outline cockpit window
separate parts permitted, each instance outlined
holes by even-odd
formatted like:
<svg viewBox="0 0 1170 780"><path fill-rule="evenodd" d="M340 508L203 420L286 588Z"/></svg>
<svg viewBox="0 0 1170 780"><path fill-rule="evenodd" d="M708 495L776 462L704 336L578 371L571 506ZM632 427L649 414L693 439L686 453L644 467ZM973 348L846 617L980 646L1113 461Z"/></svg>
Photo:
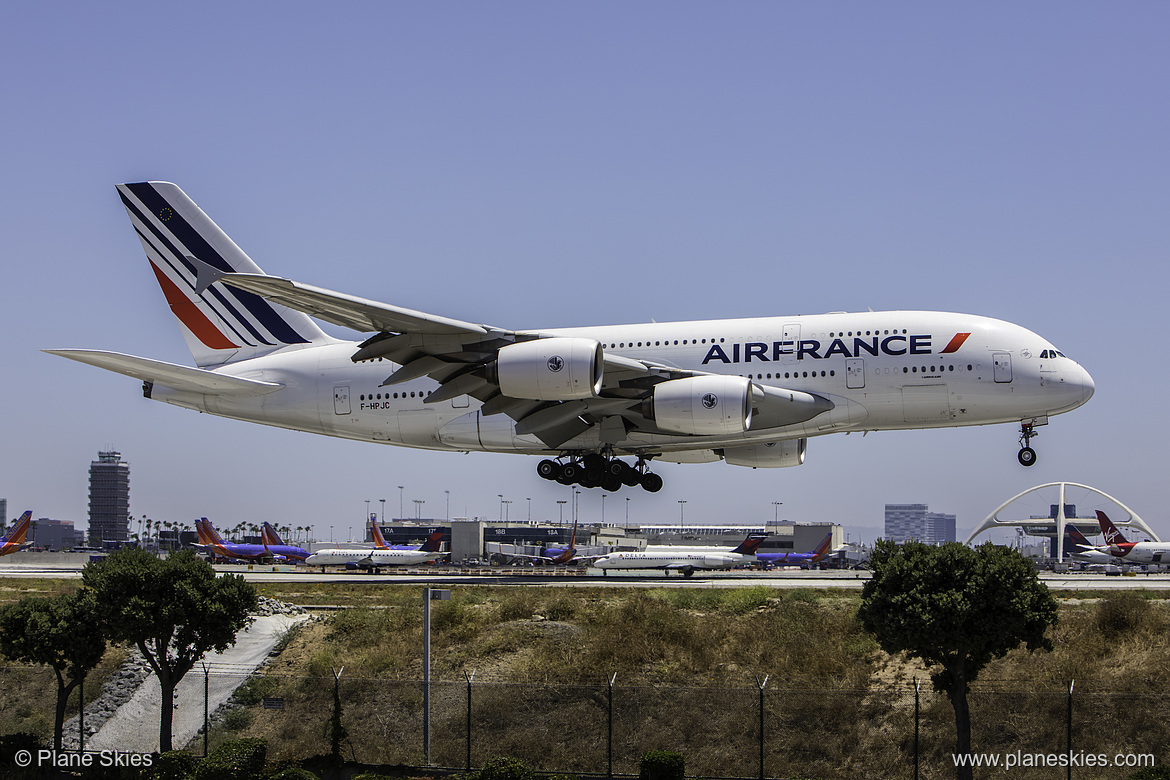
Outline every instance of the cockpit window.
<svg viewBox="0 0 1170 780"><path fill-rule="evenodd" d="M1054 359L1058 357L1066 357L1063 353L1057 350L1053 349L1047 349L1041 352L1040 359Z"/></svg>

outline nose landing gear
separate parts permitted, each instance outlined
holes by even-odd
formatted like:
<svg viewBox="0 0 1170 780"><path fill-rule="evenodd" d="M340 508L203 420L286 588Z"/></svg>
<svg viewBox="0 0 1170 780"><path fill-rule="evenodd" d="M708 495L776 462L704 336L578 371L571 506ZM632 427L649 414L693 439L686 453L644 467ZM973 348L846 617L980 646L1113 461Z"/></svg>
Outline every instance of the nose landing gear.
<svg viewBox="0 0 1170 780"><path fill-rule="evenodd" d="M1022 422L1019 442L1021 446L1017 457L1020 464L1026 467L1029 467L1035 464L1037 457L1035 450L1030 447L1030 440L1039 434L1035 429L1035 421L1030 422Z"/></svg>

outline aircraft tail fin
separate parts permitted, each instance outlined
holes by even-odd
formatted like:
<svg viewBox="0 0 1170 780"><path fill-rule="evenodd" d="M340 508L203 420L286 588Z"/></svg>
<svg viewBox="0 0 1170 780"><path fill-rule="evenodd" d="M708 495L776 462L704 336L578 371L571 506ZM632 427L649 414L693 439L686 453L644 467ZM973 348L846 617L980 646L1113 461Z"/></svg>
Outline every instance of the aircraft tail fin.
<svg viewBox="0 0 1170 780"><path fill-rule="evenodd" d="M439 552L444 535L442 531L435 531L428 535L426 542L420 546L419 550L425 552Z"/></svg>
<svg viewBox="0 0 1170 780"><path fill-rule="evenodd" d="M274 527L268 522L264 522L261 527L261 533L262 543L267 546L280 545L285 544Z"/></svg>
<svg viewBox="0 0 1170 780"><path fill-rule="evenodd" d="M754 555L762 542L768 536L765 534L749 534L745 540L737 547L732 551L736 553L746 555Z"/></svg>
<svg viewBox="0 0 1170 780"><path fill-rule="evenodd" d="M208 518L202 518L202 522L210 543L221 545L227 544Z"/></svg>
<svg viewBox="0 0 1170 780"><path fill-rule="evenodd" d="M377 516L371 512L370 518L371 536L373 543L374 549L382 550L389 549L389 546L386 542L377 521Z"/></svg>
<svg viewBox="0 0 1170 780"><path fill-rule="evenodd" d="M211 543L205 528L201 519L196 519L194 523L197 535L197 542L201 545L208 545Z"/></svg>
<svg viewBox="0 0 1170 780"><path fill-rule="evenodd" d="M17 521L9 533L0 538L0 545L24 545L31 522L32 510L26 510Z"/></svg>
<svg viewBox="0 0 1170 780"><path fill-rule="evenodd" d="M307 315L269 302L252 293L215 282L226 273L264 273L178 186L167 182L142 182L117 185L118 192L173 314L177 318L197 367L214 366L251 358L288 346L332 341Z"/></svg>
<svg viewBox="0 0 1170 780"><path fill-rule="evenodd" d="M812 552L814 554L811 561L815 563L823 559L830 551L832 539L832 532L830 531L817 545Z"/></svg>
<svg viewBox="0 0 1170 780"><path fill-rule="evenodd" d="M1104 536L1106 544L1113 546L1126 544L1129 542L1120 531L1103 511L1097 509L1096 514L1098 522Z"/></svg>
<svg viewBox="0 0 1170 780"><path fill-rule="evenodd" d="M1090 542L1079 529L1071 525L1066 525L1066 530L1070 539L1075 546L1085 548L1090 548L1094 546Z"/></svg>

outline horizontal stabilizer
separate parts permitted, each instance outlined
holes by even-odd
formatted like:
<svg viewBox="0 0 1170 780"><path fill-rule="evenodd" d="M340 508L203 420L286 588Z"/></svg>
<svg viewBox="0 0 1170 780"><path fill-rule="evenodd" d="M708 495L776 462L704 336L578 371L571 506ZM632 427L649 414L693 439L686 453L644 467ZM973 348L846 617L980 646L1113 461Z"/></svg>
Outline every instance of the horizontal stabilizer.
<svg viewBox="0 0 1170 780"><path fill-rule="evenodd" d="M108 351L63 349L65 350L42 350L48 353L91 365L141 380L158 384L178 390L197 393L231 395L261 395L273 392L281 388L281 384L236 377L206 370Z"/></svg>

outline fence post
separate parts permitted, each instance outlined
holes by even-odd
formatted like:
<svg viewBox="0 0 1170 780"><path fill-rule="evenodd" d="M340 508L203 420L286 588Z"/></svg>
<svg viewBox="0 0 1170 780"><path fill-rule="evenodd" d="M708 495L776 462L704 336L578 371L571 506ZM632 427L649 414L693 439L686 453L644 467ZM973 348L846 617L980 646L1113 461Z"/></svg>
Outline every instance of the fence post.
<svg viewBox="0 0 1170 780"><path fill-rule="evenodd" d="M919 780L919 746L920 724L920 695L921 679L914 678L915 699L914 704L914 779Z"/></svg>
<svg viewBox="0 0 1170 780"><path fill-rule="evenodd" d="M79 753L84 752L85 741L84 720L84 712L85 708L84 699L84 676L79 682Z"/></svg>
<svg viewBox="0 0 1170 780"><path fill-rule="evenodd" d="M608 723L607 744L607 777L613 778L613 690L617 675L616 671L608 681L608 714L607 719Z"/></svg>
<svg viewBox="0 0 1170 780"><path fill-rule="evenodd" d="M204 758L208 756L209 742L209 669L207 663L203 662L202 664L205 676L204 731L203 740Z"/></svg>
<svg viewBox="0 0 1170 780"><path fill-rule="evenodd" d="M769 676L765 675L762 682L757 675L756 680L759 691L759 780L764 780L765 774L764 770L765 752L765 703L764 692Z"/></svg>
<svg viewBox="0 0 1170 780"><path fill-rule="evenodd" d="M1072 721L1073 699L1073 692L1075 680L1070 679L1068 684L1067 703L1066 731L1067 745L1067 754L1071 760L1072 752ZM1071 774L1072 764L1070 759L1067 769L1067 779L1071 780L1072 772Z"/></svg>
<svg viewBox="0 0 1170 780"><path fill-rule="evenodd" d="M467 706L466 729L466 770L470 771L472 767L472 689L472 684L476 671L472 670L470 674L464 673L467 683Z"/></svg>

